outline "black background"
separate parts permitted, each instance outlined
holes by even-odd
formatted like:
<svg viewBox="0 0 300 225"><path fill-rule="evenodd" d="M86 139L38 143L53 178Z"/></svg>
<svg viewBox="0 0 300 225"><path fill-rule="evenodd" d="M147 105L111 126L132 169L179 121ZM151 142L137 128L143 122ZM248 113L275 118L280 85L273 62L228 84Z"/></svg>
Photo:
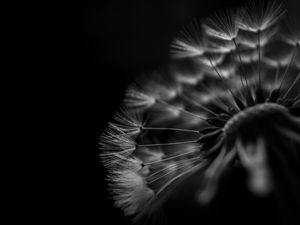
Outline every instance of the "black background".
<svg viewBox="0 0 300 225"><path fill-rule="evenodd" d="M51 4L51 22L54 26L54 32L49 32L50 41L45 43L49 48L49 67L43 69L50 72L49 83L54 85L52 91L55 96L54 104L57 108L52 112L60 118L60 124L63 128L58 128L58 136L65 143L57 146L60 162L64 168L55 179L60 184L54 185L53 197L57 203L53 213L62 217L65 222L78 221L82 224L129 224L120 211L112 206L112 202L108 198L105 185L105 173L99 162L98 138L122 100L126 86L139 74L161 68L169 61L169 44L174 36L180 29L194 18L201 18L216 10L225 6L237 5L246 1L240 0L231 1L211 0L206 1L198 0L183 0L147 1L143 0L121 1L102 1L63 1ZM299 8L299 1L288 0L287 2L292 9Z"/></svg>

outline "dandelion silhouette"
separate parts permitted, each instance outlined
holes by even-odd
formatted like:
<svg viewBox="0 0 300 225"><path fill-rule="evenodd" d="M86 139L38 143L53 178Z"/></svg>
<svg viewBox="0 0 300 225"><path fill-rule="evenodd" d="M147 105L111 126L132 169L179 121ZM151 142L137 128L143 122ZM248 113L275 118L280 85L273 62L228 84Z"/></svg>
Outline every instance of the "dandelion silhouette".
<svg viewBox="0 0 300 225"><path fill-rule="evenodd" d="M196 185L192 200L200 205L211 204L220 187L219 182L227 168L242 168L247 174L246 185L250 193L259 198L280 192L282 185L287 189L292 203L287 211L300 212L300 178L299 174L300 126L300 50L300 29L296 26L288 33L282 20L285 11L281 3L273 1L255 1L236 9L228 9L214 14L200 23L194 21L177 36L171 45L172 62L165 73L158 72L144 75L128 89L124 103L100 138L101 152L101 159L108 172L107 180L115 205L123 210L125 215L131 217L135 223L145 222L161 213L164 205L171 198L175 198L176 188L182 186L189 187L191 177ZM279 204L284 212L284 200L279 200Z"/></svg>

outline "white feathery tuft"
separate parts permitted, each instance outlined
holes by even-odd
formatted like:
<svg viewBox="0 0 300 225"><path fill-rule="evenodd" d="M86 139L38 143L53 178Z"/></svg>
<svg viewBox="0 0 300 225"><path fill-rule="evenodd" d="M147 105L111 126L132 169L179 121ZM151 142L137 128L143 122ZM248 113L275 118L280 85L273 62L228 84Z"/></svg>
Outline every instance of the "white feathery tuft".
<svg viewBox="0 0 300 225"><path fill-rule="evenodd" d="M125 105L130 108L135 108L146 109L150 107L154 104L155 104L156 100L154 97L137 90L130 88L127 92L124 101Z"/></svg>
<svg viewBox="0 0 300 225"><path fill-rule="evenodd" d="M204 22L203 27L207 35L224 40L230 41L235 39L237 37L239 29L236 23L237 17L237 13L232 9L228 9L214 15L214 16L208 19Z"/></svg>
<svg viewBox="0 0 300 225"><path fill-rule="evenodd" d="M203 55L203 54L205 51L205 49L200 41L197 43L189 43L183 40L177 39L175 40L174 40L171 46L173 48L171 52L175 58L182 58L199 56Z"/></svg>
<svg viewBox="0 0 300 225"><path fill-rule="evenodd" d="M112 154L116 153L121 154L125 156L128 156L135 151L136 147L136 143L135 141L116 126L110 124L106 131L101 135L100 140L100 148L103 152L104 151L103 155L108 154Z"/></svg>
<svg viewBox="0 0 300 225"><path fill-rule="evenodd" d="M143 126L143 121L141 117L138 113L126 110L123 108L112 117L116 120L116 123L111 123L112 125L117 127L122 132L129 136L132 136L137 135L140 133Z"/></svg>
<svg viewBox="0 0 300 225"><path fill-rule="evenodd" d="M124 214L128 216L134 215L141 211L150 203L154 196L154 191L147 187L144 178L137 173L131 170L117 170L112 172L108 177L110 184L110 189L113 193L113 197L116 206L124 210Z"/></svg>
<svg viewBox="0 0 300 225"><path fill-rule="evenodd" d="M280 18L284 15L285 11L282 4L277 2L276 0L272 1L260 0L258 1L253 1L248 3L247 7L246 7L240 11L241 17L240 15L240 20L237 21L238 23L239 28L247 31L256 32L265 30L277 23Z"/></svg>
<svg viewBox="0 0 300 225"><path fill-rule="evenodd" d="M204 54L206 50L206 46L205 42L201 38L201 28L197 22L198 21L193 21L193 23L188 27L190 28L183 29L178 36L171 44L171 55L175 58L184 58L195 57L200 56Z"/></svg>

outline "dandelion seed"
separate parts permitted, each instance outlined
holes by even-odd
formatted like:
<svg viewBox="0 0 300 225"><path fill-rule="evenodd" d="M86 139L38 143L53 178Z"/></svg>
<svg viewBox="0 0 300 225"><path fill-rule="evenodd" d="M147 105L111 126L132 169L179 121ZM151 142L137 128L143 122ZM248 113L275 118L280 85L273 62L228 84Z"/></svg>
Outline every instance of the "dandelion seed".
<svg viewBox="0 0 300 225"><path fill-rule="evenodd" d="M236 23L236 16L237 18L236 12L232 9L225 11L224 11L217 13L219 14L215 14L213 18L209 18L204 24L203 26L206 33L207 34L216 38L219 38L225 40L232 40L236 38L238 34L239 29Z"/></svg>
<svg viewBox="0 0 300 225"><path fill-rule="evenodd" d="M174 50L172 50L174 57L183 58L188 57L201 56L205 51L205 49L201 46L201 42L192 44L184 42L185 41L179 40L175 40L172 45L172 46Z"/></svg>
<svg viewBox="0 0 300 225"><path fill-rule="evenodd" d="M100 149L104 151L103 155L104 154L114 154L116 153L121 154L125 156L129 156L136 148L136 144L134 140L130 138L127 134L123 133L118 127L111 125L110 126L106 131L100 138Z"/></svg>
<svg viewBox="0 0 300 225"><path fill-rule="evenodd" d="M181 31L181 32L177 38L172 42L171 47L171 53L173 57L178 58L194 57L201 56L206 51L206 47L205 43L201 38L201 29L196 21L194 21L189 27Z"/></svg>
<svg viewBox="0 0 300 225"><path fill-rule="evenodd" d="M276 1L269 1L264 0L260 1L255 1L248 3L247 7L240 11L241 16L242 14L244 15L240 17L241 19L237 21L238 23L239 28L245 30L253 32L256 32L261 31L267 29L276 23L282 17L285 12L283 6Z"/></svg>
<svg viewBox="0 0 300 225"><path fill-rule="evenodd" d="M130 107L139 108L145 109L151 106L156 102L155 98L139 91L133 89L129 89L127 93L126 92L126 97L124 101L126 106Z"/></svg>
<svg viewBox="0 0 300 225"><path fill-rule="evenodd" d="M154 195L153 191L149 188L147 186L143 178L139 174L135 173L130 170L124 170L122 171L114 171L108 178L111 183L111 190L112 190L116 206L121 208L124 210L124 214L128 216L136 214L149 204Z"/></svg>

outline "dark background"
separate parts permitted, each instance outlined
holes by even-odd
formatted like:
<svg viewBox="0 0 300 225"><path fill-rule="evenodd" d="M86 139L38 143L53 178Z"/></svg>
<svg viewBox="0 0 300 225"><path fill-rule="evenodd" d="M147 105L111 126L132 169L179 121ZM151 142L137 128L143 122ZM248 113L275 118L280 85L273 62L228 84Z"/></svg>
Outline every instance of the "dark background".
<svg viewBox="0 0 300 225"><path fill-rule="evenodd" d="M99 162L98 137L119 105L127 85L139 74L157 69L166 65L169 59L169 44L174 36L180 29L194 18L201 18L216 10L225 6L236 5L246 1L240 0L231 1L211 0L206 1L198 0L173 0L157 1L153 0L111 1L65 1L50 4L52 24L56 27L54 33L48 33L52 40L46 43L49 48L49 56L50 65L46 70L50 71L49 80L54 84L52 92L57 94L58 101L53 103L59 107L54 113L58 115L67 129L58 132L66 144L59 147L60 154L67 157L62 157L61 163L64 164L64 170L57 178L60 184L54 187L59 194L57 205L53 210L54 214L58 213L66 222L75 221L86 224L129 224L120 211L112 206L112 202L108 198L105 183L105 173ZM299 1L286 0L292 9L299 8Z"/></svg>

